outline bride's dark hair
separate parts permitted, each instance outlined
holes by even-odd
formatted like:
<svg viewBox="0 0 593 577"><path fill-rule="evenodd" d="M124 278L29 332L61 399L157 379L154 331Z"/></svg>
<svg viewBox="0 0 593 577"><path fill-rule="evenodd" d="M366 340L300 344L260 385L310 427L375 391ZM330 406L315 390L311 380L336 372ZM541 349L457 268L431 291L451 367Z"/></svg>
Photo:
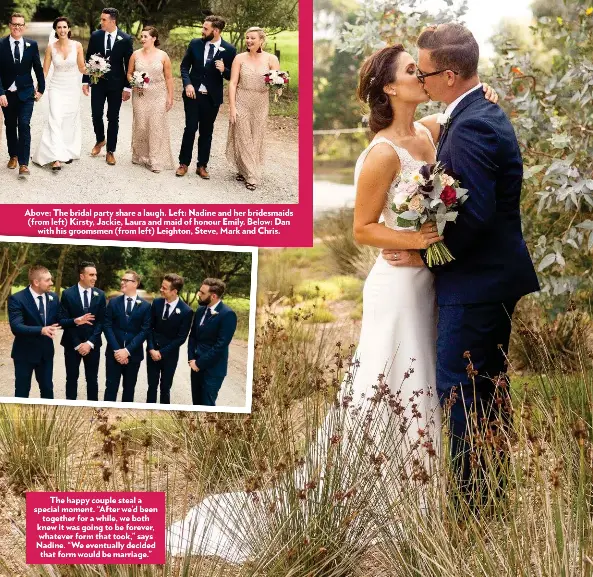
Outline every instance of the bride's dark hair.
<svg viewBox="0 0 593 577"><path fill-rule="evenodd" d="M395 72L400 54L405 52L403 45L399 44L383 48L374 53L366 59L361 68L359 75L359 82L357 94L359 99L368 105L370 110L369 121L369 127L375 133L389 126L393 120L393 112L389 97L383 90L384 86L395 81Z"/></svg>
<svg viewBox="0 0 593 577"><path fill-rule="evenodd" d="M54 35L56 37L54 38L59 38L57 32L57 27L58 23L62 22L66 23L69 29L71 29L71 25L69 20L68 18L64 16L59 16L61 17L56 18L53 23L53 27L54 31L56 31ZM71 38L71 30L69 30L68 33L68 38Z"/></svg>

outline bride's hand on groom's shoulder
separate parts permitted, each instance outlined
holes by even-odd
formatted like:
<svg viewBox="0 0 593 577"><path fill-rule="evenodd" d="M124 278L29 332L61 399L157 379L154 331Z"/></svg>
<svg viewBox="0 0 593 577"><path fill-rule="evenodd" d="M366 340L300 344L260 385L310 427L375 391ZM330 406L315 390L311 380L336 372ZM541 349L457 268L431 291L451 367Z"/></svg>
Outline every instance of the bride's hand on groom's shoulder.
<svg viewBox="0 0 593 577"><path fill-rule="evenodd" d="M383 249L381 252L382 256L391 266L424 267L425 265L418 251L413 251L389 249Z"/></svg>
<svg viewBox="0 0 593 577"><path fill-rule="evenodd" d="M491 102L496 104L498 102L499 98L497 93L495 89L487 84L488 83L482 83L483 90L485 94L485 98Z"/></svg>

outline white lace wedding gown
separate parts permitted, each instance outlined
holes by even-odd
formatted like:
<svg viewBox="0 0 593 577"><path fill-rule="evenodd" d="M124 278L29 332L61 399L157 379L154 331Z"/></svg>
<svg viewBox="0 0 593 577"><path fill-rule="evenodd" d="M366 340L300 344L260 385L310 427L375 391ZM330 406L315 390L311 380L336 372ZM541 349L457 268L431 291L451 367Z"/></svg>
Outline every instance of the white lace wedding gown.
<svg viewBox="0 0 593 577"><path fill-rule="evenodd" d="M33 161L40 166L56 161L66 162L71 160L80 158L81 148L80 100L82 76L78 68L76 43L70 40L68 57L64 58L57 50L55 42L51 44L53 71L46 92L49 114L38 146L33 156Z"/></svg>
<svg viewBox="0 0 593 577"><path fill-rule="evenodd" d="M359 363L351 383L344 383L340 395L350 395L359 407L369 406L376 389L379 375L386 375L383 381L405 406L404 414L414 423L408 428L404 441L393 439L393 435L401 436L394 425L388 426L392 409L388 403L383 403L378 410L380 425L373 428L374 439L384 436L387 431L392 438L382 441L382 450L404 451L421 437L419 430L429 431L435 450L439 449L441 420L439 402L436 392L436 302L432 274L427 268L392 267L379 255L365 282L363 293L363 314L360 338L355 356ZM167 536L169 552L174 555L216 555L234 563L243 563L253 554L253 535L249 518L262 520L262 515L254 512L253 498L242 491L209 496L189 512L185 519L170 526ZM362 152L356 164L355 183L370 149L382 143L391 146L399 156L403 173L417 171L424 163L413 159L408 151L395 145L385 138L378 137ZM382 215L386 226L397 230L395 213L390 208L400 182L399 174L389 189ZM308 450L319 452L320 448L326 446L330 428L329 415L317 433L317 445ZM308 474L305 466L293 473L296 485L303 486ZM421 416L412 417L413 402ZM416 123L417 130L427 130L423 125ZM413 395L422 389L423 395Z"/></svg>

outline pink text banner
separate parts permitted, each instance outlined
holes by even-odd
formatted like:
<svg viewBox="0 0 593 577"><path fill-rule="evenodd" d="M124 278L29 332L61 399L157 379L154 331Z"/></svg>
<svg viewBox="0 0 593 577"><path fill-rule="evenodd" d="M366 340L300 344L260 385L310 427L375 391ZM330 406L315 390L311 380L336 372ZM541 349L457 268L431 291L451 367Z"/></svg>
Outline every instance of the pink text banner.
<svg viewBox="0 0 593 577"><path fill-rule="evenodd" d="M26 563L31 564L165 564L165 492L27 492L26 497Z"/></svg>

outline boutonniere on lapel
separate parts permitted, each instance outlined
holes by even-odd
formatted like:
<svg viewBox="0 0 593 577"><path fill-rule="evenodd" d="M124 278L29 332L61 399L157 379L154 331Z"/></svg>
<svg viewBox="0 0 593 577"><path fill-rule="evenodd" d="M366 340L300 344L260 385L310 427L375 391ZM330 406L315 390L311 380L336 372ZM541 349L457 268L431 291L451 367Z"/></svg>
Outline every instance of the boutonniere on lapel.
<svg viewBox="0 0 593 577"><path fill-rule="evenodd" d="M140 299L136 299L136 304L140 305L142 302Z"/></svg>
<svg viewBox="0 0 593 577"><path fill-rule="evenodd" d="M93 291L93 296L98 297L99 295L100 294L96 291Z"/></svg>
<svg viewBox="0 0 593 577"><path fill-rule="evenodd" d="M213 317L219 314L217 311L212 311L211 313L211 317L212 315Z"/></svg>
<svg viewBox="0 0 593 577"><path fill-rule="evenodd" d="M223 53L221 52L225 52L225 48L221 46L220 46L217 51L218 52Z"/></svg>
<svg viewBox="0 0 593 577"><path fill-rule="evenodd" d="M48 299L51 303L54 299L52 295L48 295Z"/></svg>
<svg viewBox="0 0 593 577"><path fill-rule="evenodd" d="M451 121L451 116L441 113L442 114L437 114L436 122L442 126L443 130L447 130L449 128Z"/></svg>
<svg viewBox="0 0 593 577"><path fill-rule="evenodd" d="M25 44L25 48L26 46L27 48L31 46L32 45L28 42L26 42Z"/></svg>
<svg viewBox="0 0 593 577"><path fill-rule="evenodd" d="M123 39L122 37L118 35L116 38L116 40L123 40Z"/></svg>
<svg viewBox="0 0 593 577"><path fill-rule="evenodd" d="M175 311L176 314L180 314L181 312L179 308L176 308Z"/></svg>

